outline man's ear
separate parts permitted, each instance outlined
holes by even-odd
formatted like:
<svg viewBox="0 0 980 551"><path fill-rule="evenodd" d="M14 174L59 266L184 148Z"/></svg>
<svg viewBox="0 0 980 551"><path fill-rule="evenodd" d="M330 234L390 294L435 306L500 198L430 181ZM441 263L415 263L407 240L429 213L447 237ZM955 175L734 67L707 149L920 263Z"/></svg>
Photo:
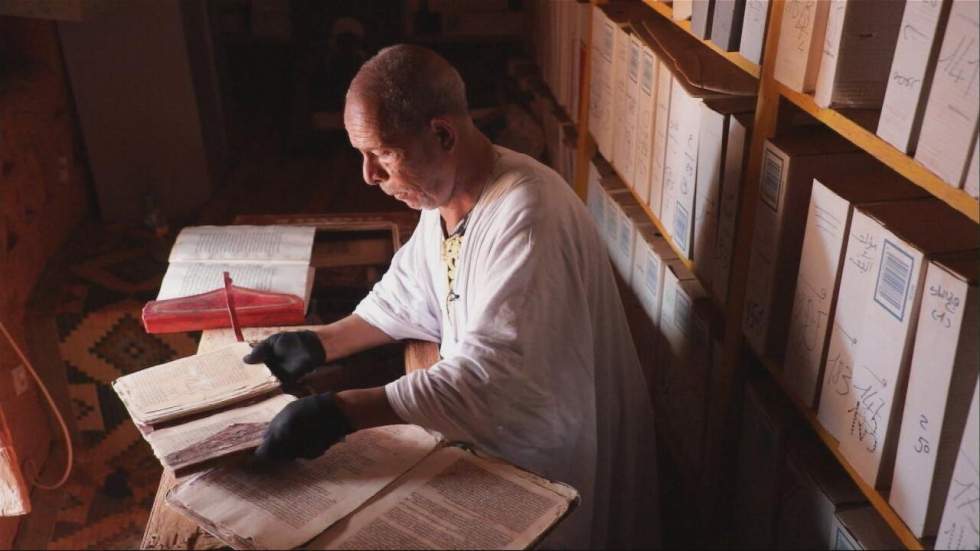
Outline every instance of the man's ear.
<svg viewBox="0 0 980 551"><path fill-rule="evenodd" d="M457 136L455 127L447 120L440 118L433 118L430 123L430 127L442 149L447 152L452 151L456 145Z"/></svg>

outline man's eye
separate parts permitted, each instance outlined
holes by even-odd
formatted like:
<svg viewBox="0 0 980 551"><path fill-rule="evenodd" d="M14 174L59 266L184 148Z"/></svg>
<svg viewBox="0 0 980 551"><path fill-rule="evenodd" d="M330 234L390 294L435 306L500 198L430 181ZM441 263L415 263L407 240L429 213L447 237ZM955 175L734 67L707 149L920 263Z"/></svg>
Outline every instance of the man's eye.
<svg viewBox="0 0 980 551"><path fill-rule="evenodd" d="M389 150L380 150L377 154L378 158L384 160L388 160L394 158L395 155L393 151Z"/></svg>

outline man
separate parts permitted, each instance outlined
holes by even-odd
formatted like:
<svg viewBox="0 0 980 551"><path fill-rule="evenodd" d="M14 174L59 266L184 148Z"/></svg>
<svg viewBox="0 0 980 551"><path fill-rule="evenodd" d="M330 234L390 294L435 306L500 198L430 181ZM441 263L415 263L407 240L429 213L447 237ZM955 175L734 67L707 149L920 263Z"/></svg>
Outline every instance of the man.
<svg viewBox="0 0 980 551"><path fill-rule="evenodd" d="M350 316L314 332L279 333L259 344L245 361L264 361L281 379L292 380L325 363L374 346L408 338L440 342L441 360L429 369L408 374L385 386L307 397L290 404L273 421L257 454L270 459L313 458L352 431L386 424L413 423L438 432L453 441L463 441L545 477L573 485L583 497L580 505L543 543L549 547L645 547L659 544L654 427L652 409L606 252L584 206L555 172L527 156L492 145L470 120L461 76L443 58L424 48L402 45L384 49L362 67L349 88L343 119L352 145L363 154L363 179L423 213L414 235L394 256L390 269Z"/></svg>

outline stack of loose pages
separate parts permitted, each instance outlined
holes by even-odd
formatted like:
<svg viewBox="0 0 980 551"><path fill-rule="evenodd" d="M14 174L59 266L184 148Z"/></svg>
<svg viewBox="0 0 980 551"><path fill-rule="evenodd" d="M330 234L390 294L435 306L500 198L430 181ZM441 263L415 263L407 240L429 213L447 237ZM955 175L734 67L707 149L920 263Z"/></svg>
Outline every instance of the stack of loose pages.
<svg viewBox="0 0 980 551"><path fill-rule="evenodd" d="M164 466L172 470L178 470L258 446L268 422L295 397L280 392L280 383L264 364L245 364L242 359L250 350L248 343L238 343L211 352L195 355L152 367L121 377L113 382L113 387L140 431Z"/></svg>

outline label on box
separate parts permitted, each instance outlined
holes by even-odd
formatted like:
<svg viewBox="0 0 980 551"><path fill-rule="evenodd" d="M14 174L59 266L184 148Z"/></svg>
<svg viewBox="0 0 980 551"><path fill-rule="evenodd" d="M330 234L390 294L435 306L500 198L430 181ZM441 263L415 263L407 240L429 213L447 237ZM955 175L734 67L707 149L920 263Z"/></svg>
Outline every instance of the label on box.
<svg viewBox="0 0 980 551"><path fill-rule="evenodd" d="M675 207L675 214L673 222L674 239L677 247L683 251L688 251L689 230L690 226L689 214L683 203L678 201Z"/></svg>
<svg viewBox="0 0 980 551"><path fill-rule="evenodd" d="M760 195L763 201L775 211L778 211L779 197L781 189L783 166L783 159L766 149L763 170L763 174L760 184Z"/></svg>
<svg viewBox="0 0 980 551"><path fill-rule="evenodd" d="M874 300L900 322L904 320L905 312L914 264L913 257L886 239L884 243L874 296Z"/></svg>

